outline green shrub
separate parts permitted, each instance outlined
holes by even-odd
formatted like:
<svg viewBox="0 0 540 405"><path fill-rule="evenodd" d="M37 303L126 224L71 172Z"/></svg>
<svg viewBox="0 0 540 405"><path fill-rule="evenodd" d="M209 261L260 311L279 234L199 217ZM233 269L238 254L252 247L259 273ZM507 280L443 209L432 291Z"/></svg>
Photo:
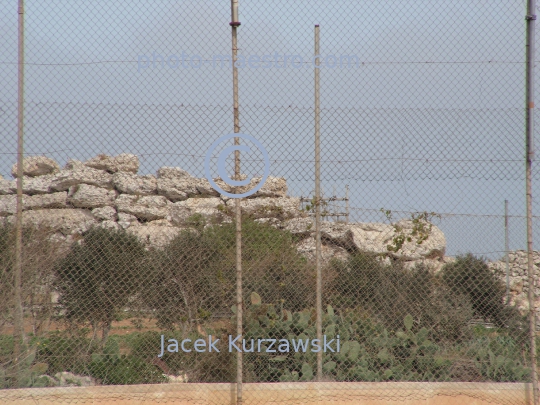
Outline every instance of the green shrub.
<svg viewBox="0 0 540 405"><path fill-rule="evenodd" d="M410 314L406 315L395 330L391 331L364 314L349 310L338 316L330 305L323 317L323 335L330 339L340 335L341 352L323 354L323 378L338 381L504 381L521 382L528 381L530 370L522 359L525 354L514 338L496 332L484 337L475 337L460 343L452 342L436 343L429 338L429 331L425 327L415 330L415 321ZM294 313L277 310L274 306L256 303L247 308L245 314L245 339L271 338L280 339L316 338L314 311L306 310ZM301 353L263 353L244 353L246 380L263 382L282 381L309 381L315 379L316 353L311 352Z"/></svg>
<svg viewBox="0 0 540 405"><path fill-rule="evenodd" d="M86 337L87 329L82 329L75 335L64 332L51 332L47 337L40 339L37 343L37 354L36 359L40 362L48 364L48 374L52 376L61 371L69 371L78 374L84 374L87 372L86 365L91 360L91 355L98 351L98 347L97 342L93 341Z"/></svg>
<svg viewBox="0 0 540 405"><path fill-rule="evenodd" d="M531 370L529 366L528 353L517 340L510 336L490 333L490 334L475 338L461 345L456 345L454 356L458 358L468 359L470 364L473 364L482 380L488 381L507 382L525 382L530 381Z"/></svg>
<svg viewBox="0 0 540 405"><path fill-rule="evenodd" d="M29 308L32 315L32 332L37 335L42 333L49 321L52 314L51 299L54 264L61 255L60 245L50 240L51 233L46 229L38 229L31 227L25 227L22 233L23 241L22 250L21 299L24 307ZM14 278L13 267L15 263L15 228L10 224L0 224L0 328L5 322L13 323Z"/></svg>
<svg viewBox="0 0 540 405"><path fill-rule="evenodd" d="M334 353L328 352L323 354L323 370L326 379L341 381L448 381L451 361L439 354L440 347L428 339L428 330L423 328L416 332L412 332L413 320L411 315L407 315L396 332L392 333L381 325L373 322L370 318L351 311L341 316L336 315L332 307L328 306L323 318L323 334L329 339L334 339L340 336L341 350ZM306 310L294 313L287 311L277 311L273 305L252 305L246 312L246 326L245 339L257 339L263 336L278 339L314 339L316 335L314 312ZM313 379L316 368L316 353L309 351L302 353L292 351L288 353L244 353L246 368L253 381L309 381ZM334 350L337 343L333 342Z"/></svg>
<svg viewBox="0 0 540 405"><path fill-rule="evenodd" d="M376 255L362 252L357 252L344 261L335 260L331 262L329 270L334 274L333 279L328 286L328 302L338 308L360 308L367 311L380 321L390 330L401 328L404 317L410 314L413 318L413 332L425 328L429 331L430 338L436 341L455 341L468 338L471 334L467 323L473 318L473 311L467 296L461 293L450 293L443 288L440 281L429 268L421 264L406 270L400 262L387 265L380 261Z"/></svg>
<svg viewBox="0 0 540 405"><path fill-rule="evenodd" d="M101 384L110 385L120 385L141 384L160 383L168 381L162 371L156 366L143 361L136 357L129 355L123 355L115 356L109 355L104 357L97 357L88 365L89 375L97 379Z"/></svg>
<svg viewBox="0 0 540 405"><path fill-rule="evenodd" d="M50 386L50 380L45 374L49 366L45 363L35 362L36 355L36 351L34 347L29 347L25 345L22 347L24 355L15 368L12 364L4 368L4 365L0 365L0 388L21 388L44 387Z"/></svg>
<svg viewBox="0 0 540 405"><path fill-rule="evenodd" d="M11 335L0 335L0 364L4 364L8 363L11 359L13 353L14 345L14 337Z"/></svg>
<svg viewBox="0 0 540 405"><path fill-rule="evenodd" d="M129 234L122 230L117 231L100 228L93 228L84 234L84 238L81 244L74 244L67 256L59 261L56 266L56 286L60 294L60 303L66 312L65 316L68 320L78 324L90 323L95 335L98 327L102 327L102 343L106 341L112 322L115 318L117 313L127 305L130 298L140 290L144 267L145 252L144 247L135 236Z"/></svg>
<svg viewBox="0 0 540 405"><path fill-rule="evenodd" d="M236 279L236 258L235 253L236 239L234 223L202 227L182 232L162 250L155 250L151 252L144 278L144 287L142 294L144 305L155 313L160 327L171 330L179 326L184 330L191 330L195 324L204 322L214 314L226 314L235 301L234 294ZM290 308L299 309L313 302L311 291L314 283L313 273L306 260L296 250L290 233L245 218L242 227L242 258L244 291L258 290L267 302L282 302Z"/></svg>
<svg viewBox="0 0 540 405"><path fill-rule="evenodd" d="M485 260L476 257L471 254L462 256L458 256L454 262L445 265L442 270L442 278L444 282L448 287L452 294L462 294L468 296L476 315L499 326L503 326L507 323L509 314L505 309L504 301L505 295L505 289L502 281L488 266Z"/></svg>

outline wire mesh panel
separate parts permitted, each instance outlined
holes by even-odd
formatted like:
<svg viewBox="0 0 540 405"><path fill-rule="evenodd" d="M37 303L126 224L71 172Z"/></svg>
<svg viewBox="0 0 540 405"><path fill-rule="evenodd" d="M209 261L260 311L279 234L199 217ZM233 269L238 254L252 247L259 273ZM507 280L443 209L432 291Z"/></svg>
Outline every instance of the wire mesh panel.
<svg viewBox="0 0 540 405"><path fill-rule="evenodd" d="M516 0L497 1L243 1L239 6L239 21L231 20L231 1L68 2L26 0L24 6L24 66L18 64L18 9L15 1L0 3L0 131L0 382L0 398L8 402L51 395L66 402L87 403L87 387L118 400L191 403L309 403L422 400L439 395L509 404L528 402L533 377L529 314L539 309L538 288L528 277L525 185L525 4ZM18 115L24 113L22 179L18 177L17 152ZM540 234L537 218L533 217L534 248ZM315 52L314 25L320 32L319 53ZM237 34L237 47L231 50L231 30ZM320 135L320 159L316 158L316 134ZM23 70L25 94L18 92ZM536 272L540 253L533 251ZM23 110L17 104L24 94Z"/></svg>

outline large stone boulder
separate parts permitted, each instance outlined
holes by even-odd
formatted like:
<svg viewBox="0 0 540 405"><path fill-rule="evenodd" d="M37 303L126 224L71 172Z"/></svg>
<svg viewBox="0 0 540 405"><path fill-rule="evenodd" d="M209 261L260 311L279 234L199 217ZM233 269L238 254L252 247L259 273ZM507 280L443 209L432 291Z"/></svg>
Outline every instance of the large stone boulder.
<svg viewBox="0 0 540 405"><path fill-rule="evenodd" d="M161 167L157 172L157 178L160 179L171 179L173 180L180 179L188 177L192 177L188 172L178 167Z"/></svg>
<svg viewBox="0 0 540 405"><path fill-rule="evenodd" d="M333 222L325 221L321 221L321 239L324 244L333 245L338 246L345 249L350 252L359 250L355 244L353 240L353 234L351 230L351 226L348 224ZM315 224L313 224L313 228L315 228Z"/></svg>
<svg viewBox="0 0 540 405"><path fill-rule="evenodd" d="M138 221L137 217L131 214L126 213L122 212L118 212L117 216L118 218L118 224L121 228L126 229L135 226L141 226L141 223Z"/></svg>
<svg viewBox="0 0 540 405"><path fill-rule="evenodd" d="M154 196L139 196L122 194L115 201L116 208L120 212L131 214L142 220L150 221L167 217L169 213L169 207L173 204L162 196L152 195Z"/></svg>
<svg viewBox="0 0 540 405"><path fill-rule="evenodd" d="M346 260L349 255L346 250L340 247L329 245L325 245L321 244L321 265L326 266L330 261L332 259ZM301 241L297 246L298 252L304 256L310 261L315 262L316 258L316 242L314 238L310 237Z"/></svg>
<svg viewBox="0 0 540 405"><path fill-rule="evenodd" d="M209 198L190 198L184 201L174 203L171 207L167 218L172 223L180 226L185 225L188 218L196 214L202 215L205 219L221 218L226 208L224 201L216 197L211 197Z"/></svg>
<svg viewBox="0 0 540 405"><path fill-rule="evenodd" d="M82 209L71 209L45 209L24 211L22 215L23 226L31 226L50 231L51 233L58 232L64 235L80 234L86 231L96 224L96 220L88 210ZM12 224L15 220L15 216L10 216L8 220Z"/></svg>
<svg viewBox="0 0 540 405"><path fill-rule="evenodd" d="M67 207L67 192L60 192L51 194L35 195L33 196L23 195L23 201L22 210L51 208L63 208ZM16 203L17 195L5 195L0 197L0 217L5 216L16 214Z"/></svg>
<svg viewBox="0 0 540 405"><path fill-rule="evenodd" d="M281 197L277 198L265 197L260 198L252 199L242 199L241 204L243 212L255 218L276 218L281 220L285 220L305 215L299 210L300 199L295 197Z"/></svg>
<svg viewBox="0 0 540 405"><path fill-rule="evenodd" d="M138 172L140 163L139 164L139 159L136 155L125 153L113 157L101 154L84 162L86 166L101 170L104 170L110 173L125 172L136 174Z"/></svg>
<svg viewBox="0 0 540 405"><path fill-rule="evenodd" d="M122 193L134 195L155 195L157 192L157 181L155 177L151 175L140 176L129 173L119 172L113 175L113 183L116 189Z"/></svg>
<svg viewBox="0 0 540 405"><path fill-rule="evenodd" d="M204 178L197 178L192 176L186 171L178 167L162 167L157 172L157 182L158 194L166 196L173 201L181 201L196 196L219 196L219 194L213 189L208 181Z"/></svg>
<svg viewBox="0 0 540 405"><path fill-rule="evenodd" d="M5 195L12 194L16 192L16 185L15 181L6 180L0 176L0 195Z"/></svg>
<svg viewBox="0 0 540 405"><path fill-rule="evenodd" d="M269 197L285 197L287 193L287 184L285 178L269 176L260 190L249 196L246 198ZM263 177L253 177L248 185L236 188L228 184L218 177L214 179L215 183L224 191L230 193L235 193L236 190L238 194L248 192L258 186ZM240 176L242 180L248 177L244 174ZM211 187L208 181L205 178L206 182L204 184Z"/></svg>
<svg viewBox="0 0 540 405"><path fill-rule="evenodd" d="M281 228L290 232L295 235L298 235L306 237L314 233L315 228L315 224L313 218L309 217L299 217L295 218L281 222Z"/></svg>
<svg viewBox="0 0 540 405"><path fill-rule="evenodd" d="M386 254L397 259L408 261L427 259L436 259L443 258L446 250L446 240L442 231L434 225L427 223L425 224L426 232L429 232L426 239L422 241L419 240L419 236L412 235L414 223L410 220L401 220L394 225L402 230L398 233L395 227L389 224L373 223L358 223L349 225L352 233L352 240L355 246L358 250L382 254ZM400 248L396 251L388 248L396 247L394 240L395 237L401 235L406 238L410 237L411 241L406 240Z"/></svg>
<svg viewBox="0 0 540 405"><path fill-rule="evenodd" d="M76 159L69 159L66 163L63 169L66 170L84 169L86 167L84 163L83 162Z"/></svg>
<svg viewBox="0 0 540 405"><path fill-rule="evenodd" d="M402 248L395 257L408 261L412 260L431 259L436 259L438 260L444 258L446 250L446 241L444 233L436 226L430 223L424 222L427 238L424 240L419 240L419 236L413 236L414 223L410 220L401 220L396 225L403 229L403 234L407 236L411 236L412 241L407 241L404 243Z"/></svg>
<svg viewBox="0 0 540 405"><path fill-rule="evenodd" d="M354 223L349 225L350 237L355 248L357 250L379 254L389 254L388 246L394 236L394 229L391 225L380 223ZM345 239L348 235L340 235L339 239Z"/></svg>
<svg viewBox="0 0 540 405"><path fill-rule="evenodd" d="M139 240L149 247L160 248L164 247L182 231L182 228L172 226L167 220L156 220L141 226L128 228L127 232L131 233L139 238Z"/></svg>
<svg viewBox="0 0 540 405"><path fill-rule="evenodd" d="M118 223L118 222L111 220L103 220L105 221L101 221L97 226L98 227L100 227L104 229L113 230L117 230L121 229L121 227Z"/></svg>
<svg viewBox="0 0 540 405"><path fill-rule="evenodd" d="M321 221L321 242L326 245L331 245L342 248L348 251L354 251L358 250L353 241L353 235L351 231L351 225L342 223L326 221ZM313 216L305 216L283 221L281 224L281 228L301 237L313 236L314 238L316 228Z"/></svg>
<svg viewBox="0 0 540 405"><path fill-rule="evenodd" d="M73 206L83 208L94 208L114 205L117 194L116 190L110 190L86 184L79 184L69 188L69 201Z"/></svg>
<svg viewBox="0 0 540 405"><path fill-rule="evenodd" d="M349 224L325 221L321 221L321 239L323 244L342 248L349 252L362 251L386 256L405 261L430 260L439 261L443 259L446 246L446 241L444 235L440 229L433 225L426 223L426 230L431 229L426 240L418 243L418 237L411 235L413 228L413 222L405 220L397 223L396 226L400 227L404 236L411 236L411 241L406 241L396 252L388 248L394 246L394 237L397 236L396 229L391 224L375 223L353 223ZM299 217L282 222L281 228L289 231L294 234L301 235L305 237L314 235L315 229L315 223L313 217ZM433 266L439 270L441 265Z"/></svg>
<svg viewBox="0 0 540 405"><path fill-rule="evenodd" d="M286 179L282 177L277 177L269 176L266 181L264 185L255 193L248 198L265 197L285 197L288 191ZM247 186L248 190L253 188L259 184L261 177L256 177L251 180L249 185Z"/></svg>
<svg viewBox="0 0 540 405"><path fill-rule="evenodd" d="M157 193L164 196L170 200L174 202L186 200L190 196L198 194L198 191L196 186L196 182L190 181L191 178L188 177L179 179L159 178L157 180Z"/></svg>
<svg viewBox="0 0 540 405"><path fill-rule="evenodd" d="M2 195L4 196L0 196L0 217L3 217L15 214L16 212L16 195Z"/></svg>
<svg viewBox="0 0 540 405"><path fill-rule="evenodd" d="M60 170L58 163L54 160L50 158L43 156L32 156L23 158L23 175L31 177L39 176L56 173ZM17 163L12 166L11 172L12 176L16 178L18 173L18 167Z"/></svg>
<svg viewBox="0 0 540 405"><path fill-rule="evenodd" d="M196 178L196 187L198 191L198 193L202 195L203 196L218 196L220 195L211 185L206 178Z"/></svg>
<svg viewBox="0 0 540 405"><path fill-rule="evenodd" d="M72 186L80 184L86 184L109 189L113 189L112 175L108 172L77 164L73 164L71 169L65 169L53 176L50 188L51 190L60 191L66 191Z"/></svg>
<svg viewBox="0 0 540 405"><path fill-rule="evenodd" d="M29 196L23 195L23 210L35 209L56 208L67 208L67 192L57 192L55 193Z"/></svg>
<svg viewBox="0 0 540 405"><path fill-rule="evenodd" d="M118 217L117 216L117 212L115 208L111 206L105 206L101 207L95 208L91 211L93 216L100 220L109 221L116 221Z"/></svg>
<svg viewBox="0 0 540 405"><path fill-rule="evenodd" d="M30 177L24 176L22 179L23 193L29 195L42 194L46 194L52 191L51 188L55 175L45 175L41 176L35 177ZM17 192L17 180L13 180L15 181L10 182L11 186L10 192L14 194Z"/></svg>

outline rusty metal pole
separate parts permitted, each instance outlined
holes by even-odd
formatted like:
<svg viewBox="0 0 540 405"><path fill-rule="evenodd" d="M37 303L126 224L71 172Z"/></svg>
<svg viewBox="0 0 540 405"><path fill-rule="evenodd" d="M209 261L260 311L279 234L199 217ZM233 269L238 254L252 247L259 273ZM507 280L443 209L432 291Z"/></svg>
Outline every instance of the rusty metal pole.
<svg viewBox="0 0 540 405"><path fill-rule="evenodd" d="M315 222L316 244L316 331L317 339L322 343L322 281L321 258L321 198L320 175L320 69L319 46L320 40L319 29L319 25L315 25L315 91ZM322 350L317 353L317 380L322 382L323 374L322 365L323 357Z"/></svg>
<svg viewBox="0 0 540 405"><path fill-rule="evenodd" d="M508 209L508 200L505 200L505 211L504 209L505 215L504 221L505 237L505 253L506 275L506 305L510 305L510 284L509 277L510 279L509 260L509 232Z"/></svg>
<svg viewBox="0 0 540 405"><path fill-rule="evenodd" d="M21 354L21 346L24 342L25 338L24 333L24 322L21 293L22 279L22 222L23 158L24 102L24 0L19 0L18 3L18 138L17 161L17 186L16 209L15 236L14 285L14 357L15 386L19 386L19 358Z"/></svg>
<svg viewBox="0 0 540 405"><path fill-rule="evenodd" d="M533 254L532 193L532 162L534 159L534 147L533 143L534 131L534 84L535 40L536 0L528 0L527 4L526 27L527 25L526 38L526 104L525 108L526 116L526 205L527 229L528 282L529 284L528 292L530 341L530 349L534 404L539 405L538 378L536 366L536 320L535 297L535 280Z"/></svg>
<svg viewBox="0 0 540 405"><path fill-rule="evenodd" d="M243 335L243 308L242 267L242 249L241 198L235 198L236 240L236 302L237 334L241 338L238 340L242 341ZM233 82L233 104L234 126L234 133L240 133L239 110L238 79L238 70L236 65L238 49L237 42L237 29L241 24L238 17L238 0L231 0L231 20L230 25L232 29L232 60ZM243 362L243 355L240 350L237 354L236 399L236 405L242 404ZM240 151L235 150L235 180L239 181L241 179L240 156ZM234 137L234 144L239 146L240 142L239 137Z"/></svg>

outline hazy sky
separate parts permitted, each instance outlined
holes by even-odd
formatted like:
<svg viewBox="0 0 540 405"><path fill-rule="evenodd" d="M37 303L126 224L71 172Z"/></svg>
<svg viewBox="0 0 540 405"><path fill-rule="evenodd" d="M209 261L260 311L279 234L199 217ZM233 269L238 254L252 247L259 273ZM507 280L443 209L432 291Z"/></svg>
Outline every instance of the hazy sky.
<svg viewBox="0 0 540 405"><path fill-rule="evenodd" d="M330 195L334 186L341 195L349 184L353 219L360 221L383 221L379 208L401 211L420 211L487 216L444 216L439 224L447 236L449 254L471 251L497 257L504 246L502 214L504 198L510 201L511 215L524 215L524 75L525 3L521 0L475 1L359 1L240 1L239 53L243 55L300 55L306 62L313 56L313 26L320 23L322 55L356 55L361 64L353 69L321 68L321 120L323 189ZM211 60L213 55L231 53L230 1L148 1L138 2L26 0L26 153L47 155L64 164L68 158L86 159L99 153L134 152L142 157L141 173L154 173L159 166L176 165L202 177L205 151L214 140L232 130L232 81L230 68L159 68L137 69L138 56L196 54ZM241 128L264 143L272 160L271 174L287 177L292 195L308 194L313 188L313 67L307 63L300 68L240 69ZM17 11L15 1L0 0L0 154L0 174L8 177L16 148L17 50ZM511 218L511 248L524 248L524 219ZM261 166L245 155L245 172L256 175Z"/></svg>

